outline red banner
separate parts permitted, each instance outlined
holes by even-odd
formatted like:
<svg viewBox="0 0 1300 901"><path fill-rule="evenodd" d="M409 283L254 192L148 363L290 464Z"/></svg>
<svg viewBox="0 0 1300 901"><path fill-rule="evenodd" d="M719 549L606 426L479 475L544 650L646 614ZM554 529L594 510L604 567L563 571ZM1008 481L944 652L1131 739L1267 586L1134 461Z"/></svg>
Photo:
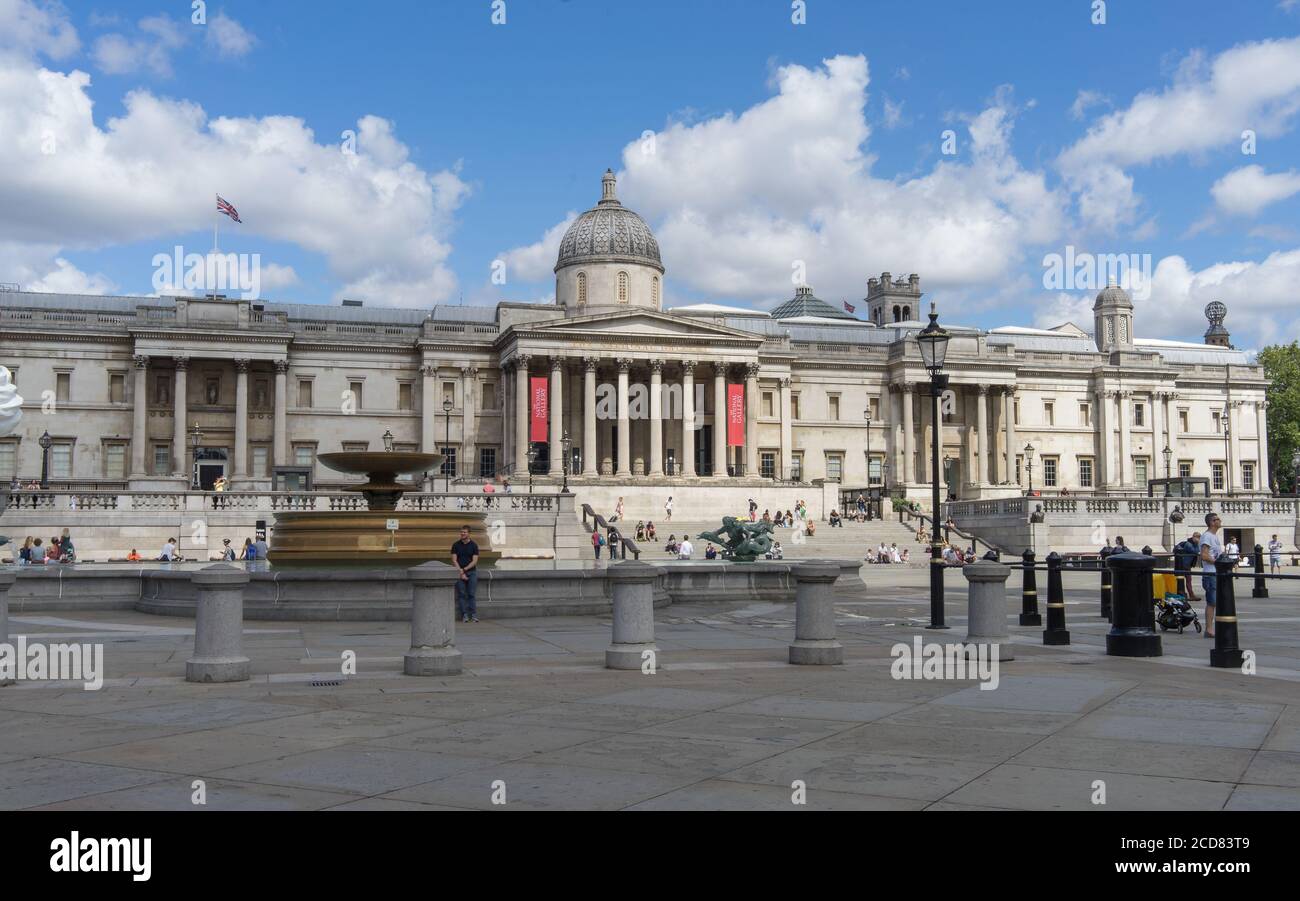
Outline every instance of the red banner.
<svg viewBox="0 0 1300 901"><path fill-rule="evenodd" d="M745 440L745 401L743 384L727 384L727 437L728 447L744 446Z"/></svg>
<svg viewBox="0 0 1300 901"><path fill-rule="evenodd" d="M530 429L529 440L535 442L546 442L548 438L548 379L544 377L530 377Z"/></svg>

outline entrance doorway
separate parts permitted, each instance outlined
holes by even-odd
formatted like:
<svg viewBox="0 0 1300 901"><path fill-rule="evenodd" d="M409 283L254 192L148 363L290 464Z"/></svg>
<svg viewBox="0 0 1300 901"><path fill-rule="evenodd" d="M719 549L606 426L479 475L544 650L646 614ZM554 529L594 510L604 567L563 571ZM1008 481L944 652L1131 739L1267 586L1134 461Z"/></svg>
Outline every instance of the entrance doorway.
<svg viewBox="0 0 1300 901"><path fill-rule="evenodd" d="M714 474L713 447L713 426L706 424L696 431L695 459L696 473L700 475L710 475Z"/></svg>
<svg viewBox="0 0 1300 901"><path fill-rule="evenodd" d="M202 491L213 491L216 481L226 475L228 457L225 448L200 447L197 451L195 457L195 466L198 485Z"/></svg>

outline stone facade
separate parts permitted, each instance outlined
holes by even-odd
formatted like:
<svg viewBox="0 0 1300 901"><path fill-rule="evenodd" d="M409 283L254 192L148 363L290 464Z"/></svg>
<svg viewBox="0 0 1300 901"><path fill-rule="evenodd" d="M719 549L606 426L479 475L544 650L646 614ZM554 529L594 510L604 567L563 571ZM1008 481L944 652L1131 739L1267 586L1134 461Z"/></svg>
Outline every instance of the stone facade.
<svg viewBox="0 0 1300 901"><path fill-rule="evenodd" d="M605 174L600 204L576 221L561 245L554 305L502 303L494 307L437 306L424 310L275 303L215 297L109 297L0 292L0 364L10 367L26 404L19 432L0 441L0 478L41 476L40 436L50 433L51 480L80 486L145 490L182 489L194 475L196 429L201 477L206 485L220 474L235 488L270 490L274 473L308 469L324 485L347 481L314 464L319 452L380 448L386 430L399 449L452 450L456 477L474 485L487 476L558 482L568 435L572 484L595 486L706 486L827 480L924 497L930 476L931 403L914 335L920 326L920 278L869 280L866 321L809 315L810 288L789 316L704 304L661 310L663 263L644 221L616 201L612 172ZM951 392L941 400L942 455L949 492L964 500L1016 495L1030 486L1045 493L1142 493L1145 480L1167 475L1163 450L1168 447L1171 473L1211 478L1216 489L1244 495L1268 489L1265 382L1262 369L1216 338L1216 347L1137 338L1128 295L1113 286L1097 296L1096 340L1069 323L1053 330L946 326L953 335L947 361ZM744 442L731 447L722 415L729 385L744 385ZM539 378L549 392L545 443L531 442L528 396Z"/></svg>

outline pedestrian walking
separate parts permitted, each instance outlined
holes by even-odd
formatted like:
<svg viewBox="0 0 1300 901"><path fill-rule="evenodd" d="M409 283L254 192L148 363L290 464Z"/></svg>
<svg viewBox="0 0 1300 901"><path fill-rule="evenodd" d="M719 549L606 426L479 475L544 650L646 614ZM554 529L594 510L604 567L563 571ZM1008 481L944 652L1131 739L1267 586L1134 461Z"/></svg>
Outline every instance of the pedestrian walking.
<svg viewBox="0 0 1300 901"><path fill-rule="evenodd" d="M1217 574L1214 563L1226 551L1219 534L1221 527L1221 519L1217 514L1207 513L1205 519L1207 528L1201 537L1200 550L1200 558L1203 572L1202 585L1205 594L1206 612L1206 628L1203 634L1207 637L1213 638L1214 617L1217 600Z"/></svg>
<svg viewBox="0 0 1300 901"><path fill-rule="evenodd" d="M592 534L592 542L595 560L599 560L601 556L601 549L604 543L604 540L600 533L598 528L594 528Z"/></svg>
<svg viewBox="0 0 1300 901"><path fill-rule="evenodd" d="M236 559L236 553L229 538L222 539L223 547L221 559L226 562L234 562Z"/></svg>
<svg viewBox="0 0 1300 901"><path fill-rule="evenodd" d="M478 575L477 568L480 552L478 545L471 538L471 529L469 525L462 525L459 540L452 545L451 550L453 561L458 568L459 580L456 584L456 597L457 613L465 623L478 622L476 603L476 595Z"/></svg>
<svg viewBox="0 0 1300 901"><path fill-rule="evenodd" d="M1278 535L1274 533L1268 545L1270 569L1270 574L1276 574L1280 573L1281 567L1281 555L1283 546L1279 539Z"/></svg>
<svg viewBox="0 0 1300 901"><path fill-rule="evenodd" d="M673 497L670 495L665 504L665 521L671 521L673 509Z"/></svg>
<svg viewBox="0 0 1300 901"><path fill-rule="evenodd" d="M1182 579L1186 598L1190 602L1195 602L1199 600L1194 591L1191 570L1200 556L1201 533L1195 530L1189 538L1177 544L1174 549L1174 562L1176 571Z"/></svg>

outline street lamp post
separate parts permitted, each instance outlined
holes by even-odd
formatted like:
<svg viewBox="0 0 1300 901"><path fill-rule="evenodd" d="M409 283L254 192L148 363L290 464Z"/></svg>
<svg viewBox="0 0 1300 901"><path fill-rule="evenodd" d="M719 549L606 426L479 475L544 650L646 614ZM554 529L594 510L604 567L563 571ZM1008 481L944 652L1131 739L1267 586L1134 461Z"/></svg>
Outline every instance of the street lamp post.
<svg viewBox="0 0 1300 901"><path fill-rule="evenodd" d="M871 430L872 422L870 410L868 409L864 411L864 416L866 427L866 452L867 478L868 492L871 487Z"/></svg>
<svg viewBox="0 0 1300 901"><path fill-rule="evenodd" d="M932 471L932 529L930 583L931 616L930 629L947 629L944 620L944 581L940 524L940 454L942 423L940 416L940 397L948 385L948 376L942 372L950 336L939 324L932 303L927 326L916 335L924 365L931 377L932 439L931 455Z"/></svg>
<svg viewBox="0 0 1300 901"><path fill-rule="evenodd" d="M38 443L42 450L42 472L40 486L41 490L47 490L49 486L48 472L49 468L49 453L53 443L48 431L45 431L38 441Z"/></svg>
<svg viewBox="0 0 1300 901"><path fill-rule="evenodd" d="M1293 453L1291 461L1293 469L1293 494L1297 500L1300 500L1300 449L1296 449Z"/></svg>
<svg viewBox="0 0 1300 901"><path fill-rule="evenodd" d="M196 420L190 432L191 441L193 450L193 463L192 470L191 489L195 491L201 490L201 486L199 478L199 459L198 455L203 436L202 432Z"/></svg>
<svg viewBox="0 0 1300 901"><path fill-rule="evenodd" d="M1031 444L1027 443L1024 449L1028 479L1028 492L1027 496L1033 496L1033 483L1032 479L1033 459L1035 453L1035 449Z"/></svg>
<svg viewBox="0 0 1300 901"><path fill-rule="evenodd" d="M563 457L562 460L562 468L563 480L562 493L566 494L570 493L567 480L570 469L570 460L571 446L572 442L567 429L564 429L561 441Z"/></svg>
<svg viewBox="0 0 1300 901"><path fill-rule="evenodd" d="M529 493L533 494L533 474L534 464L538 451L536 445L530 441L527 450L527 464L529 483Z"/></svg>
<svg viewBox="0 0 1300 901"><path fill-rule="evenodd" d="M1162 452L1165 464L1165 475L1166 479L1172 478L1171 464L1173 451L1170 447L1166 446Z"/></svg>
<svg viewBox="0 0 1300 901"><path fill-rule="evenodd" d="M1230 440L1230 408L1225 406L1221 413L1221 421L1223 430L1225 446L1224 479L1224 486L1228 496L1232 497L1232 478Z"/></svg>
<svg viewBox="0 0 1300 901"><path fill-rule="evenodd" d="M445 489L446 493L450 493L450 477L452 473L452 467L449 463L448 458L451 449L450 444L450 420L452 411L454 407L454 402L449 397L443 401L442 407L446 416L444 457L443 465L445 480Z"/></svg>

